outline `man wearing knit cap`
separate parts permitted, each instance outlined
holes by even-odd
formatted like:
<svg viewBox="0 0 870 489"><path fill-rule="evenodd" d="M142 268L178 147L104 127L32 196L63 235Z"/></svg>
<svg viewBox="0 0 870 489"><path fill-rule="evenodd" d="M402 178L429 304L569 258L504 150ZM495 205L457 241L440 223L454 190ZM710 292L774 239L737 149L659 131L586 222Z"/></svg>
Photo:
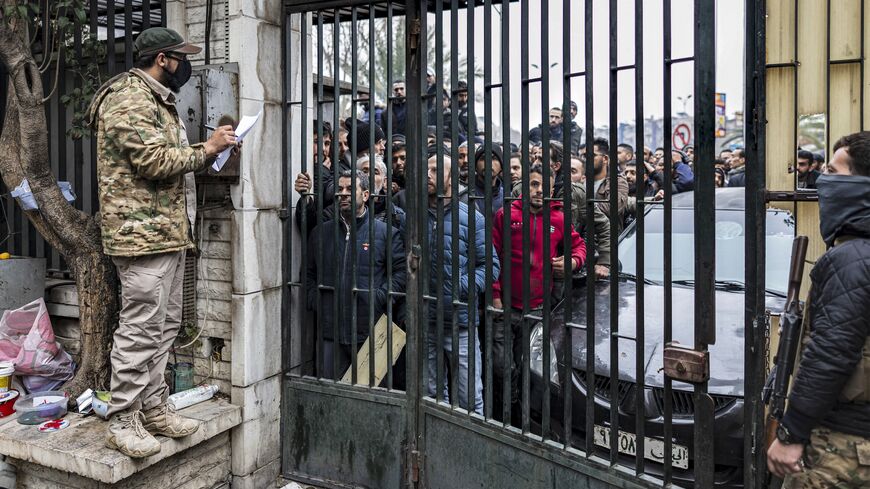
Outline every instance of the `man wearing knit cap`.
<svg viewBox="0 0 870 489"><path fill-rule="evenodd" d="M349 150L356 151L355 156L355 160L370 153L370 144L371 126L363 122L357 121L356 128L356 145ZM386 142L386 136L384 132L378 124L374 124L374 128L375 134L374 139L375 147L374 145L375 153L382 156L385 152ZM344 123L346 127L352 134L352 122L349 120Z"/></svg>

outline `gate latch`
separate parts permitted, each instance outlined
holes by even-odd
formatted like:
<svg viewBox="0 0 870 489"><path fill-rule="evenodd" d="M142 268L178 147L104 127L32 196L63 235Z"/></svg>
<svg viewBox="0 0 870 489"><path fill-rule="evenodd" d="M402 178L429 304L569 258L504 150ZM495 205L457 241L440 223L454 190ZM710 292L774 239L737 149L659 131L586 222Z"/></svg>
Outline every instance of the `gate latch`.
<svg viewBox="0 0 870 489"><path fill-rule="evenodd" d="M710 376L709 369L709 351L698 351L681 345L677 342L670 342L665 345L664 352L664 374L673 379L689 383L702 383L708 381Z"/></svg>

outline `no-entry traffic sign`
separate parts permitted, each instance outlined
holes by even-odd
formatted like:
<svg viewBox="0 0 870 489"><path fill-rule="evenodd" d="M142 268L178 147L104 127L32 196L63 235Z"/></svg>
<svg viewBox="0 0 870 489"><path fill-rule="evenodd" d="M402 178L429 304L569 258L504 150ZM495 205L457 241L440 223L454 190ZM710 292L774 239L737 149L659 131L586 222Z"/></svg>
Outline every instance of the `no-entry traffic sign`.
<svg viewBox="0 0 870 489"><path fill-rule="evenodd" d="M675 127L672 137L672 144L675 149L682 150L691 144L692 138L690 127L686 123L681 123Z"/></svg>

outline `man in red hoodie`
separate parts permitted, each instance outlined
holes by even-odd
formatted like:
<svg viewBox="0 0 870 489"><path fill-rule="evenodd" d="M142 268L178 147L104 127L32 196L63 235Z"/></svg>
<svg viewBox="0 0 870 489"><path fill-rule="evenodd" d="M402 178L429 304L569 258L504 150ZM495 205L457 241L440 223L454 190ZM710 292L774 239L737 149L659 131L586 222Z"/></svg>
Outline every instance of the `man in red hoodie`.
<svg viewBox="0 0 870 489"><path fill-rule="evenodd" d="M495 214L493 230L493 243L501 263L506 265L510 261L510 277L503 272L493 287L493 306L504 311L503 315L495 320L492 351L496 375L502 378L508 374L504 364L506 325L510 325L512 332L511 348L513 353L510 371L512 404L519 401L519 374L522 363L522 335L524 278L529 275L529 313L540 317L545 294L551 293L553 288L552 277L570 276L572 269L579 269L585 263L586 255L585 242L566 220L562 211L563 203L559 201L549 202L550 228L544 230L545 202L542 165L536 164L529 169L529 224L530 245L527 250L523 243L524 225L522 199L514 200L510 207L510 231L508 235L504 235L504 207ZM553 274L549 283L545 284L543 277L545 259L551 263ZM568 253L561 252L565 233L570 233L572 247ZM549 249L544 249L544 231L550 233ZM529 253L529 269L525 271L523 264L524 256ZM550 174L550 195L554 186L554 175ZM509 280L510 297L503 296ZM570 256L570 265L566 263L566 254ZM504 301L509 302L509 308L504 307Z"/></svg>

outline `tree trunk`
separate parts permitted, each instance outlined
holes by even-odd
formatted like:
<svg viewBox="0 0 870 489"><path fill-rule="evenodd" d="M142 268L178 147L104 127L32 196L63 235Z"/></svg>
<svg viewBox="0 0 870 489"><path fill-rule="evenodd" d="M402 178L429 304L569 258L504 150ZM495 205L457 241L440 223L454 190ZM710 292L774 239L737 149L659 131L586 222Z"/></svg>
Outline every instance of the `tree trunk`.
<svg viewBox="0 0 870 489"><path fill-rule="evenodd" d="M64 387L73 399L86 389L107 387L110 370L109 353L113 329L117 322L119 308L118 281L113 263L103 252L98 219L77 210L65 200L51 171L45 114L43 102L44 94L39 71L26 40L26 24L21 18L4 18L0 12L0 59L9 74L9 85L3 130L0 136L0 175L8 189L14 188L26 177L40 209L24 213L36 229L66 261L76 281L79 300L82 347L81 362L75 375ZM2 5L16 5L16 0L2 0Z"/></svg>

